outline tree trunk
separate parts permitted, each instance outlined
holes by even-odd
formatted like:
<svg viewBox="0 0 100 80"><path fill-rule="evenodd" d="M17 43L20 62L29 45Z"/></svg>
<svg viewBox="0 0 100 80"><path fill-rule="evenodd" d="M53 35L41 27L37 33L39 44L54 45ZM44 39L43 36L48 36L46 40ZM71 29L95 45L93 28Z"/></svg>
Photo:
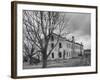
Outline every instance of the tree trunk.
<svg viewBox="0 0 100 80"><path fill-rule="evenodd" d="M29 63L31 66L32 64L32 57L28 57L30 58Z"/></svg>
<svg viewBox="0 0 100 80"><path fill-rule="evenodd" d="M47 66L47 55L45 51L42 51L45 53L42 53L42 57L43 63L42 68L46 68Z"/></svg>

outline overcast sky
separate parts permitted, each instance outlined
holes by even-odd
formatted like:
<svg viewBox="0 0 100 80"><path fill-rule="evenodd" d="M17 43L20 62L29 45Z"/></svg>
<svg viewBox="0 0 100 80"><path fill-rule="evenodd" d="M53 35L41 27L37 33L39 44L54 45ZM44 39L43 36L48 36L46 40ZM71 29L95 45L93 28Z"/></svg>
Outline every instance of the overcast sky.
<svg viewBox="0 0 100 80"><path fill-rule="evenodd" d="M65 16L66 16L65 19L65 23L66 29L64 30L71 33L68 35L67 34L67 38L71 39L71 36L75 36L75 41L81 43L82 41L83 44L85 49L90 49L91 47L91 21L90 23L91 18L91 14L87 13L89 14L85 13L66 13Z"/></svg>
<svg viewBox="0 0 100 80"><path fill-rule="evenodd" d="M73 35L75 38L75 42L81 43L82 42L84 46L85 49L90 49L91 47L91 14L89 13L76 13L74 12L70 13L72 12L68 12L64 13L62 12L60 13L65 15L64 19L65 17L65 22L64 26L67 28L64 29L64 33L65 32L71 33L66 36L68 39L71 39Z"/></svg>

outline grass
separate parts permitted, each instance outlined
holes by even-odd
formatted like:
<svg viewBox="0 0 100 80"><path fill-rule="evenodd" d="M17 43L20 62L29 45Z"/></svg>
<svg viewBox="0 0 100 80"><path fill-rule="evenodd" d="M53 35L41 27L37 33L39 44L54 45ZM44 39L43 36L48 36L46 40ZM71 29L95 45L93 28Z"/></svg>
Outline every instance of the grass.
<svg viewBox="0 0 100 80"><path fill-rule="evenodd" d="M87 57L83 56L84 57L79 57L68 59L62 60L58 60L48 61L47 64L47 68L61 67L72 67L85 66L90 66L91 64L90 56ZM34 65L36 64L30 65L28 64L30 63L24 63L23 65L23 69L29 69L42 68L42 62L38 63L40 64Z"/></svg>

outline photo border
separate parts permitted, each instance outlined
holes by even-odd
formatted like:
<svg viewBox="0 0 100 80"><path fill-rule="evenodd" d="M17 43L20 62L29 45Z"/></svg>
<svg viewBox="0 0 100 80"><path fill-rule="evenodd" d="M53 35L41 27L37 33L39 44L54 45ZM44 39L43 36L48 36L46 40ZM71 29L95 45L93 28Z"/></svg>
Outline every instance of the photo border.
<svg viewBox="0 0 100 80"><path fill-rule="evenodd" d="M97 33L98 29L97 25L98 23L98 7L96 6L80 5L66 4L51 3L45 3L37 2L33 2L19 1L12 1L11 4L11 77L16 79L19 78L25 78L40 77L46 77L55 76L59 76L74 75L89 74L93 74L98 72L98 64L97 66L98 62L98 53L97 55L98 48L98 44L97 46L98 42L98 31ZM70 73L56 74L43 75L39 75L27 76L17 76L17 4L26 4L31 5L29 4L33 5L31 4L38 5L52 6L67 7L75 7L79 8L77 7L82 8L89 8L96 9L96 26L95 24L96 28L96 71L92 72L88 72L74 73Z"/></svg>

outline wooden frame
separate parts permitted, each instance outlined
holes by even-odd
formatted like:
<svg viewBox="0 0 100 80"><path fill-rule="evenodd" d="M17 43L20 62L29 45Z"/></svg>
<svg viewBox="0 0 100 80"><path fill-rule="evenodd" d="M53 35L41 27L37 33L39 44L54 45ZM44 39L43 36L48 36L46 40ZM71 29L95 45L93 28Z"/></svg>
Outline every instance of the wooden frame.
<svg viewBox="0 0 100 80"><path fill-rule="evenodd" d="M97 45L98 43L97 38L98 34L97 29L98 20L97 22L97 12L98 14L97 10L97 6L93 6L83 5L78 5L66 4L62 4L50 3L46 3L32 2L17 1L12 1L11 4L11 77L14 78L25 78L40 77L45 77L56 76L60 76L73 75L88 74L92 74L97 73L98 69L97 71L97 65L98 67L97 62L98 62L97 59L98 55L97 57L97 48L98 50ZM65 73L51 74L37 75L32 75L22 76L18 76L17 73L18 72L17 63L18 58L17 57L18 52L17 49L18 44L17 43L17 34L18 36L17 28L18 24L17 21L18 17L17 10L18 7L17 6L18 4L27 5L38 5L47 6L51 7L49 6L58 7L70 7L75 8L73 7L77 8L94 9L96 11L95 14L95 21L96 19L95 24L96 24L95 27L96 32L95 30L95 32L96 36L95 34L96 39L94 40L96 40L95 45L96 50L95 51L95 57L96 55L95 59L96 63L95 61L95 70L93 71L82 72L78 72L72 73L74 72L70 73L67 73L63 72Z"/></svg>

